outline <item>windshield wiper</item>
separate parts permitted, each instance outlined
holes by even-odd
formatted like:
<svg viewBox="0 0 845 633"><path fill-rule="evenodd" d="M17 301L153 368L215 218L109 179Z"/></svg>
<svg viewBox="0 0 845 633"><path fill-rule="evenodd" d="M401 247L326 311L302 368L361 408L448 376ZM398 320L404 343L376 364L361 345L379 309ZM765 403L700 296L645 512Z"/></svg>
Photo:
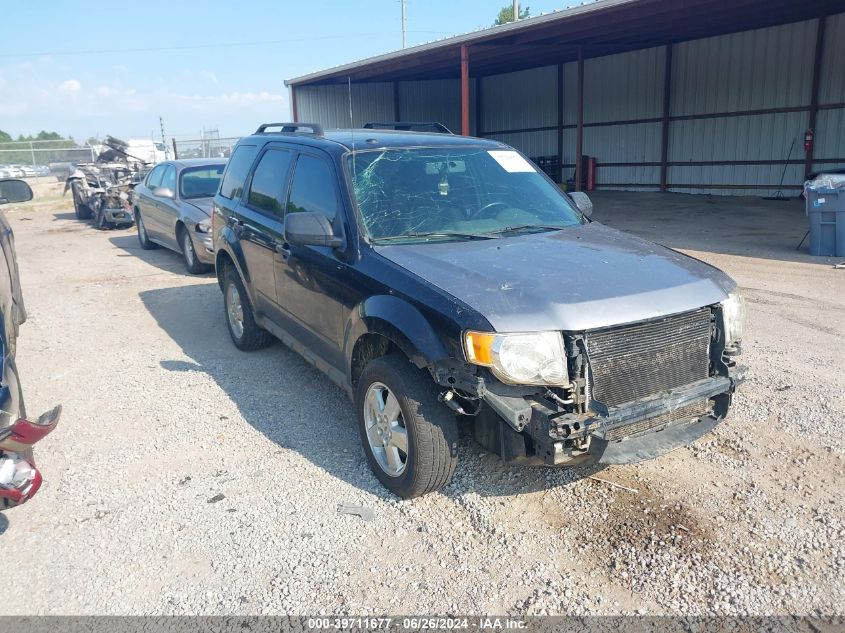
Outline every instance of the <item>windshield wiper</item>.
<svg viewBox="0 0 845 633"><path fill-rule="evenodd" d="M487 235L493 236L507 233L523 231L532 229L536 229L544 231L555 231L564 229L566 227L554 225L528 224L521 225L517 225L505 227L484 233Z"/></svg>
<svg viewBox="0 0 845 633"><path fill-rule="evenodd" d="M435 238L456 238L472 240L483 239L497 239L496 236L490 233L473 233L451 232L429 231L425 232L414 232L371 239L373 242L378 243L388 241L396 241L405 239L428 238L430 237Z"/></svg>

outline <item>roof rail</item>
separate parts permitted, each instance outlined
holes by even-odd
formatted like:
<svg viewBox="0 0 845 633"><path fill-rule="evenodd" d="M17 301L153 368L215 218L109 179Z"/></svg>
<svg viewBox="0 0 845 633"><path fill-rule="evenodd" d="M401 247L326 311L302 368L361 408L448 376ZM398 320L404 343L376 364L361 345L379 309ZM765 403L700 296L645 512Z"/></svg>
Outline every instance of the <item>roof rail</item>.
<svg viewBox="0 0 845 633"><path fill-rule="evenodd" d="M366 129L391 129L403 131L431 131L446 134L454 134L446 126L438 122L369 122L362 126ZM423 130L418 129L423 127Z"/></svg>
<svg viewBox="0 0 845 633"><path fill-rule="evenodd" d="M315 123L278 122L274 123L269 123L261 124L254 134L262 134L269 128L281 127L281 133L304 133L316 136L323 136L324 132L322 125ZM299 132L303 128L307 128L311 132Z"/></svg>

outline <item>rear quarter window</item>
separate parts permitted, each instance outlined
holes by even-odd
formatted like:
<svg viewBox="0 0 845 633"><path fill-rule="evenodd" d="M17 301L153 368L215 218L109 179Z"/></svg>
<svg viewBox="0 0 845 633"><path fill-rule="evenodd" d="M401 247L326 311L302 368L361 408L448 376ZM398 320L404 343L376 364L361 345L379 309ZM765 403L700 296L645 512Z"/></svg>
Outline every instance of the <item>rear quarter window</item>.
<svg viewBox="0 0 845 633"><path fill-rule="evenodd" d="M221 185L220 194L224 197L230 199L239 199L242 195L246 178L257 153L258 149L256 145L239 145L235 150L230 159Z"/></svg>

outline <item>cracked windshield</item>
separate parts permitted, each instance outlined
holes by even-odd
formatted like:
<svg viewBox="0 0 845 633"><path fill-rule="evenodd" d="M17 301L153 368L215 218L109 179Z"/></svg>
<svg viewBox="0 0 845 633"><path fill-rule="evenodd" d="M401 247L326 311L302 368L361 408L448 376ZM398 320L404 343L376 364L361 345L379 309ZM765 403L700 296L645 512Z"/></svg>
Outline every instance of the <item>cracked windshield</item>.
<svg viewBox="0 0 845 633"><path fill-rule="evenodd" d="M556 230L583 223L583 217L562 193L517 152L509 150L414 148L357 152L348 158L350 172L354 174L353 187L362 223L369 237L375 242L431 240L491 239L508 234Z"/></svg>

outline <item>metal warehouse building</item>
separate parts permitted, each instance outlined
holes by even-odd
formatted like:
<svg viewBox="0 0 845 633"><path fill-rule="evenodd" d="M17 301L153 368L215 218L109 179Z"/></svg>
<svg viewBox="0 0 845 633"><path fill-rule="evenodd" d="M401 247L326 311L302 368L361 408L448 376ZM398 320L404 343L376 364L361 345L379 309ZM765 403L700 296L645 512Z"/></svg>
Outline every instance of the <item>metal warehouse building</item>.
<svg viewBox="0 0 845 633"><path fill-rule="evenodd" d="M845 2L841 0L599 0L593 3L386 54L288 80L294 119L336 127L359 126L368 121L438 121L461 133L500 140L516 147L542 165L555 179L583 181L583 155L596 158L596 188L675 191L689 193L765 195L779 189L799 190L807 172L845 166ZM805 151L805 136L810 129L815 134Z"/></svg>

